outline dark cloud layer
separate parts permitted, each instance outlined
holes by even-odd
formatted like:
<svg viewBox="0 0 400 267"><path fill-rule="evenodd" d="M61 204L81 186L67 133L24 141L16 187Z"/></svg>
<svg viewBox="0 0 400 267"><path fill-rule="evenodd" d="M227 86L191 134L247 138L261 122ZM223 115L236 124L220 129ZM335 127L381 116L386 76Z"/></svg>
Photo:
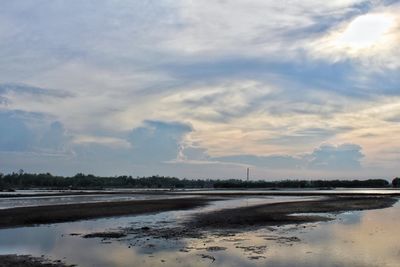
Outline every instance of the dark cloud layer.
<svg viewBox="0 0 400 267"><path fill-rule="evenodd" d="M360 169L361 165L360 161L364 156L361 151L362 150L361 146L354 144L344 144L336 146L327 144L321 146L312 152L309 164L310 168L322 169L335 170L340 171L338 170Z"/></svg>
<svg viewBox="0 0 400 267"><path fill-rule="evenodd" d="M34 141L31 130L27 126L24 120L12 112L0 112L0 123L1 127L0 136L0 151L26 151L32 148Z"/></svg>
<svg viewBox="0 0 400 267"><path fill-rule="evenodd" d="M30 113L18 111L0 111L0 124L3 128L0 132L0 152L38 152L42 151L53 152L59 152L64 151L64 148L69 138L66 134L64 127L60 122L56 121L50 122L44 115L37 113Z"/></svg>
<svg viewBox="0 0 400 267"><path fill-rule="evenodd" d="M149 121L145 121L143 126L138 128L133 129L128 138L129 141L132 145L132 152L130 156L133 162L139 163L168 161L176 159L180 148L180 145L185 135L192 131L192 127L186 124L175 122Z"/></svg>

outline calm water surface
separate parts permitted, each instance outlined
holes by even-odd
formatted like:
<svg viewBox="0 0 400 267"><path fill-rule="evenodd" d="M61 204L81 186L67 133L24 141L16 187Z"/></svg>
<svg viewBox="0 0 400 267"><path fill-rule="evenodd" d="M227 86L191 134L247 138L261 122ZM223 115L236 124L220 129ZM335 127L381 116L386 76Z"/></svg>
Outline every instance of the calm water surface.
<svg viewBox="0 0 400 267"><path fill-rule="evenodd" d="M202 239L187 238L176 240L145 238L137 238L130 236L109 242L97 238L85 239L79 236L71 236L70 233L88 233L116 229L120 227L139 227L144 226L157 227L172 227L195 212L203 212L228 207L233 207L273 202L298 200L304 198L282 197L259 197L255 198L238 198L216 202L209 206L191 211L175 211L149 215L82 221L78 222L0 230L0 254L31 254L37 256L45 255L55 260L61 259L70 264L101 267L106 266L207 266L273 266L282 267L297 266L301 267L334 266L356 266L365 267L379 266L398 267L400 260L400 203L390 208L358 212L348 212L336 216L336 220L329 222L253 229L230 236L222 236L217 233L209 233L207 237Z"/></svg>
<svg viewBox="0 0 400 267"><path fill-rule="evenodd" d="M104 202L119 201L142 200L158 199L175 198L179 198L192 197L193 195L188 196L168 195L146 194L114 194L116 195L105 194L103 195L97 194L95 195L67 195L51 196L13 197L8 197L0 198L0 209L4 209L20 207L53 205L66 204L87 203Z"/></svg>
<svg viewBox="0 0 400 267"><path fill-rule="evenodd" d="M192 194L193 192L197 193L218 194L222 193L229 194L238 194L242 193L251 194L258 194L262 193L271 194L277 193L275 194L319 194L323 195L338 194L366 194L364 195L373 194L383 194L381 195L390 194L400 194L400 189L396 188L340 188L329 190L321 189L323 190L315 189L297 189L278 189L274 190L270 189L255 189L245 190L247 189L239 190L222 189L208 190L195 190L179 191L176 193L183 193Z"/></svg>

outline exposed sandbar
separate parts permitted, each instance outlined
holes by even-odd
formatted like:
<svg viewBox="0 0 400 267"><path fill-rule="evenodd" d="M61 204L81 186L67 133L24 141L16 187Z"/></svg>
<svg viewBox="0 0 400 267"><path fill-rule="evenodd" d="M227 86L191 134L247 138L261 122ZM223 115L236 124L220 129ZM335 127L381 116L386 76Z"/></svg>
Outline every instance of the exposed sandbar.
<svg viewBox="0 0 400 267"><path fill-rule="evenodd" d="M328 220L329 218L320 215L313 215L313 213L326 213L383 208L392 206L398 199L385 196L355 196L349 197L327 196L320 199L308 201L285 202L222 210L206 213L200 213L194 216L193 220L189 221L189 226L197 228L230 228L255 225L275 225L293 223L298 223ZM0 228L5 228L82 220L87 219L155 213L174 210L191 209L206 205L211 201L221 199L214 196L213 198L193 197L173 199L139 200L108 202L73 204L16 208L0 210ZM296 214L305 212L307 215Z"/></svg>
<svg viewBox="0 0 400 267"><path fill-rule="evenodd" d="M27 255L0 255L0 267L72 267L75 265L66 265L60 261L49 261L43 258L37 258Z"/></svg>
<svg viewBox="0 0 400 267"><path fill-rule="evenodd" d="M12 227L64 222L107 217L133 215L149 213L154 213L173 210L177 210L190 209L205 205L213 199L207 198L194 197L194 198L161 199L153 200L139 200L125 201L105 202L93 203L71 204L56 205L48 206L24 207L0 210L0 228L7 228Z"/></svg>
<svg viewBox="0 0 400 267"><path fill-rule="evenodd" d="M318 200L289 202L257 205L255 206L227 209L206 213L202 213L195 215L188 224L192 227L199 228L212 228L217 229L234 228L257 225L278 225L296 223L302 223L329 220L329 218L319 214L314 216L313 213L331 213L349 211L373 209L379 209L389 207L396 203L397 199L389 197L328 197Z"/></svg>

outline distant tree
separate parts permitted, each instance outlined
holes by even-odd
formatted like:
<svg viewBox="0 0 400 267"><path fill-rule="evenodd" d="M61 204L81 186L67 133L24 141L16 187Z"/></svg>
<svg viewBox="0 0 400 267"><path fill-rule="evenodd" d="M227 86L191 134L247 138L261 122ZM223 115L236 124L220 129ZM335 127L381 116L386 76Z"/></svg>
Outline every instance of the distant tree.
<svg viewBox="0 0 400 267"><path fill-rule="evenodd" d="M397 178L394 178L392 182L392 186L396 188L400 187L400 178L399 177L395 177Z"/></svg>
<svg viewBox="0 0 400 267"><path fill-rule="evenodd" d="M21 171L17 173L5 174L0 174L0 189L16 189L39 188L62 189L66 188L71 189L80 189L123 188L219 188L319 188L382 188L389 187L390 183L386 180L382 179L358 180L292 180L270 181L261 180L245 181L236 179L222 180L205 180L199 179L195 180L187 179L179 179L175 177L167 177L158 175L147 177L118 176L108 177L101 177L90 174L78 173L71 177L65 177L54 175L50 173L27 173ZM395 178L391 184L395 187L400 187L400 178Z"/></svg>

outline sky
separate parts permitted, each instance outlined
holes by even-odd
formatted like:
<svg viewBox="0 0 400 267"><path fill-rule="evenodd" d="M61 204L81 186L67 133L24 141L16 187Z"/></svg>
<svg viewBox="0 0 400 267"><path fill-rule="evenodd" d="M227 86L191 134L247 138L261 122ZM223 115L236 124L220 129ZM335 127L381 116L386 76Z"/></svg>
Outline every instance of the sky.
<svg viewBox="0 0 400 267"><path fill-rule="evenodd" d="M73 175L79 172L101 175L160 175L193 178L245 178L249 166L251 179L276 179L391 178L400 174L400 1L358 0L304 1L234 0L139 0L25 0L21 1L1 1L0 17L0 172L7 173L22 169L28 172L49 172L62 175Z"/></svg>

